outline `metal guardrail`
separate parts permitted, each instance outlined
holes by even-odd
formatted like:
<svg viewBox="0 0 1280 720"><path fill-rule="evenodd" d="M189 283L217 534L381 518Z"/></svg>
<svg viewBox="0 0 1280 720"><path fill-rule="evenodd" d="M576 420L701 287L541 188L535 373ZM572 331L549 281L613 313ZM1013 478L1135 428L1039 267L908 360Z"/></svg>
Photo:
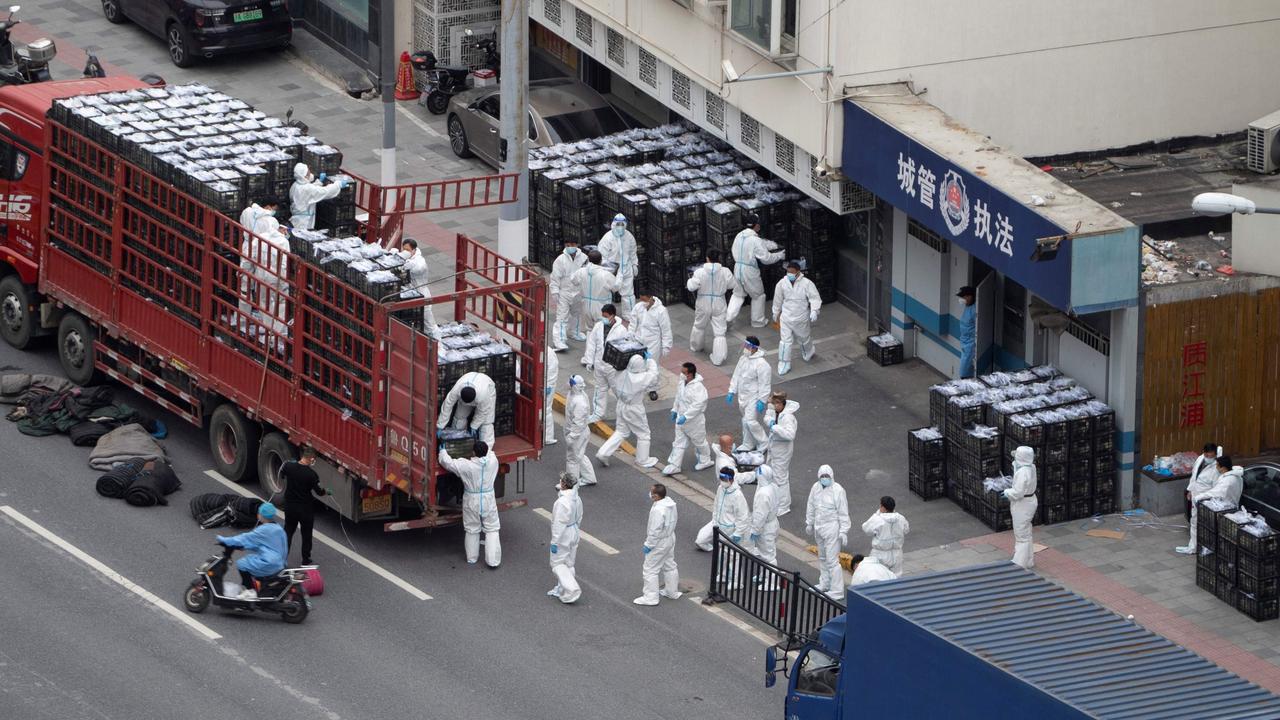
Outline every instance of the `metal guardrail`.
<svg viewBox="0 0 1280 720"><path fill-rule="evenodd" d="M816 638L819 629L833 618L846 612L846 607L817 589L797 572L789 571L762 560L716 527L713 542L711 572L707 599L712 602L727 602L778 631L786 638L788 648L805 640Z"/></svg>

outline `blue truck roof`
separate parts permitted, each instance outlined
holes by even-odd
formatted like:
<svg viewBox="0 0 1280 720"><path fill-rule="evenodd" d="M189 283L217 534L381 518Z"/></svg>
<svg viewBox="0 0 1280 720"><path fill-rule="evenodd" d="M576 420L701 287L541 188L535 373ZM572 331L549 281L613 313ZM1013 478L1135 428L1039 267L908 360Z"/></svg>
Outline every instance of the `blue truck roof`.
<svg viewBox="0 0 1280 720"><path fill-rule="evenodd" d="M931 678L925 654L937 657L941 667L931 680L943 692L952 668L956 677L964 676L962 657L941 646L937 638L1027 683L1011 693L994 692L989 695L990 708L1044 691L1084 716L1112 720L1147 718L1164 720L1226 718L1280 718L1280 698L1102 606L1009 562L1001 562L857 586L849 590L849 633L844 654L865 652L858 645L896 642L917 652L918 664L901 672ZM967 685L969 693L982 693L983 686L999 679L988 675L986 684L974 681ZM879 631L879 627L895 625L884 611L901 618L908 624ZM918 635L912 625L935 637ZM998 709L985 717L1004 717Z"/></svg>

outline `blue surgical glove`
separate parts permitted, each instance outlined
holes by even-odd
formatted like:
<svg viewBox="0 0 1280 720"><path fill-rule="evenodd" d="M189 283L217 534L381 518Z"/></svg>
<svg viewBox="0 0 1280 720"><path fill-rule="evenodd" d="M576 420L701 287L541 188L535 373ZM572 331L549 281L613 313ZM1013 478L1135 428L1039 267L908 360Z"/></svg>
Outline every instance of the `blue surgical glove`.
<svg viewBox="0 0 1280 720"><path fill-rule="evenodd" d="M437 431L437 438L441 438L443 435L443 429L438 428Z"/></svg>
<svg viewBox="0 0 1280 720"><path fill-rule="evenodd" d="M344 189L352 184L354 182L350 178L344 177L340 180L340 188Z"/></svg>
<svg viewBox="0 0 1280 720"><path fill-rule="evenodd" d="M550 546L550 551L553 555L558 553L558 545L554 543L553 542Z"/></svg>
<svg viewBox="0 0 1280 720"><path fill-rule="evenodd" d="M670 412L671 421L674 422L677 420L678 414L674 411Z"/></svg>
<svg viewBox="0 0 1280 720"><path fill-rule="evenodd" d="M776 420L770 420L768 424L769 429L772 430L776 424Z"/></svg>
<svg viewBox="0 0 1280 720"><path fill-rule="evenodd" d="M736 396L734 392L730 392L726 397L726 404L732 404Z"/></svg>
<svg viewBox="0 0 1280 720"><path fill-rule="evenodd" d="M647 546L643 546L643 555L647 555L651 552L651 548Z"/></svg>
<svg viewBox="0 0 1280 720"><path fill-rule="evenodd" d="M547 397L551 397L553 393L554 389L553 387L549 387L545 388L545 394Z"/></svg>
<svg viewBox="0 0 1280 720"><path fill-rule="evenodd" d="M445 451L445 444L442 443L438 445L438 455L443 454Z"/></svg>
<svg viewBox="0 0 1280 720"><path fill-rule="evenodd" d="M752 543L758 543L761 536L757 533L751 533L749 537Z"/></svg>
<svg viewBox="0 0 1280 720"><path fill-rule="evenodd" d="M742 537L741 535L736 534L731 536L731 540L735 543L739 543L741 541Z"/></svg>
<svg viewBox="0 0 1280 720"><path fill-rule="evenodd" d="M644 350L643 353L643 357L646 361L650 359L650 354L648 350Z"/></svg>
<svg viewBox="0 0 1280 720"><path fill-rule="evenodd" d="M682 425L686 423L688 419L684 416L682 415L677 419L676 424L678 425Z"/></svg>
<svg viewBox="0 0 1280 720"><path fill-rule="evenodd" d="M755 408L757 412L764 412L766 408L766 403L762 400L757 400L756 405L755 403Z"/></svg>
<svg viewBox="0 0 1280 720"><path fill-rule="evenodd" d="M320 183L324 183L326 181L327 177L327 173L323 172L321 172L318 179Z"/></svg>

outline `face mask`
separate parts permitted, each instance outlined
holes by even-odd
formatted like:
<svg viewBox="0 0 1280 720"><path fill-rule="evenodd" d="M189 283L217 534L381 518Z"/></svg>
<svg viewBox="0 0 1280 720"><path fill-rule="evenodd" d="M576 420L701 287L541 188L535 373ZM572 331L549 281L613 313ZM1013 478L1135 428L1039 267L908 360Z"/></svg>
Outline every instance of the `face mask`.
<svg viewBox="0 0 1280 720"><path fill-rule="evenodd" d="M626 228L621 226L614 226L612 230L613 235L618 238L622 238L626 232Z"/></svg>
<svg viewBox="0 0 1280 720"><path fill-rule="evenodd" d="M565 250L566 254L570 256L570 257L574 256L578 252L578 248L574 247L566 247Z"/></svg>
<svg viewBox="0 0 1280 720"><path fill-rule="evenodd" d="M266 215L274 217L276 214L276 209L270 209L266 211Z"/></svg>
<svg viewBox="0 0 1280 720"><path fill-rule="evenodd" d="M731 491L732 487L732 482L722 482L721 487L727 492Z"/></svg>
<svg viewBox="0 0 1280 720"><path fill-rule="evenodd" d="M653 496L652 493L647 492L646 495L647 500L651 502L655 501Z"/></svg>
<svg viewBox="0 0 1280 720"><path fill-rule="evenodd" d="M794 274L788 274L788 279L793 285L798 279L798 275Z"/></svg>
<svg viewBox="0 0 1280 720"><path fill-rule="evenodd" d="M752 353L751 349L747 348L743 348L742 353L743 357L750 357Z"/></svg>
<svg viewBox="0 0 1280 720"><path fill-rule="evenodd" d="M600 322L605 325L607 325L611 324L611 320L607 318L601 318Z"/></svg>
<svg viewBox="0 0 1280 720"><path fill-rule="evenodd" d="M832 478L827 477L823 477L819 479L821 486L825 488L830 486L833 482Z"/></svg>

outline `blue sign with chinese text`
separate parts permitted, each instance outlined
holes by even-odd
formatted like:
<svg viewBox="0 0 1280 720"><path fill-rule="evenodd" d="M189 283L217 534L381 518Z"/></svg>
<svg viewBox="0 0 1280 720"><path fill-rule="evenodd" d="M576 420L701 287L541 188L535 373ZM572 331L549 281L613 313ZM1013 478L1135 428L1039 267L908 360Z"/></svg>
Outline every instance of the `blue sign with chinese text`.
<svg viewBox="0 0 1280 720"><path fill-rule="evenodd" d="M1036 259L1037 239L1064 235L1068 232L1022 203L906 135L850 100L845 102L842 163L843 174L951 242L1022 285L1060 310L1070 308L1071 267L1070 242L1061 243L1055 257Z"/></svg>

